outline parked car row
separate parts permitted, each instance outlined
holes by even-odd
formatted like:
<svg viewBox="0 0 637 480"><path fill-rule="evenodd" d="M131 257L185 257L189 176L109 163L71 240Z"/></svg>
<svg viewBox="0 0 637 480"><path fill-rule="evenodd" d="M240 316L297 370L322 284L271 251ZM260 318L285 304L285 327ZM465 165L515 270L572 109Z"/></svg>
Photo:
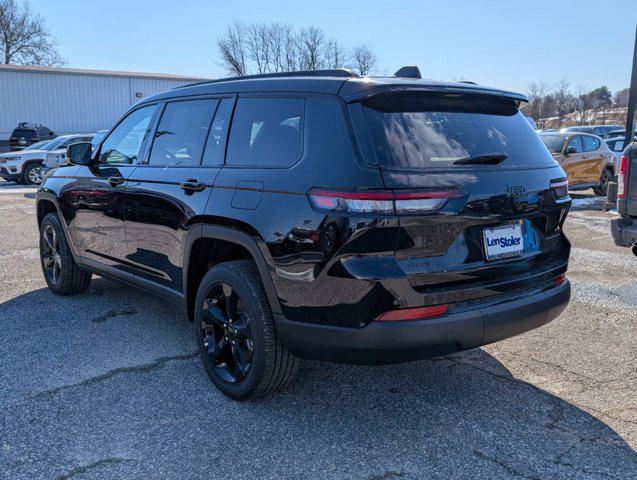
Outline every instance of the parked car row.
<svg viewBox="0 0 637 480"><path fill-rule="evenodd" d="M20 150L0 154L0 176L6 181L11 181L27 185L39 185L47 171L67 163L67 157L66 150L69 145L76 142L92 141L97 135L93 134L75 134L58 136L51 140L45 140L30 145ZM102 130L102 137L107 130Z"/></svg>
<svg viewBox="0 0 637 480"><path fill-rule="evenodd" d="M561 132L541 132L539 136L553 156L558 162L567 175L570 189L574 190L592 188L597 195L607 196L608 184L613 180L615 173L615 156L607 144L599 136L587 133L582 133L576 130L569 130Z"/></svg>

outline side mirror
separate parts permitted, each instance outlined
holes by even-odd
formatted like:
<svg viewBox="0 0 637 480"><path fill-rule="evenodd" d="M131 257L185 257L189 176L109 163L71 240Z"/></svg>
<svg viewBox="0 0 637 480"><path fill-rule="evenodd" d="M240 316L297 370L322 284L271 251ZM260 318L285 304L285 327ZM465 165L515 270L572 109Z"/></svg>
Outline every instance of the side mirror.
<svg viewBox="0 0 637 480"><path fill-rule="evenodd" d="M568 146L565 152L566 155L570 154L574 154L579 152L578 151L576 147L572 146Z"/></svg>
<svg viewBox="0 0 637 480"><path fill-rule="evenodd" d="M67 148L67 156L71 164L78 165L87 166L91 164L92 158L92 144L89 142L80 142L71 144Z"/></svg>

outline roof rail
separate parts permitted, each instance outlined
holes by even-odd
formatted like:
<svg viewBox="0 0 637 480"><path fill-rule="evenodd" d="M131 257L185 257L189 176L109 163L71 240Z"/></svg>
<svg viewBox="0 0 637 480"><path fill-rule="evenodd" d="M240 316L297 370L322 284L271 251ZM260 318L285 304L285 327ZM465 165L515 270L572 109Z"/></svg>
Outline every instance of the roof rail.
<svg viewBox="0 0 637 480"><path fill-rule="evenodd" d="M350 78L359 77L359 75L348 69L342 68L340 69L310 70L304 71L295 71L259 74L222 78L187 84L175 87L172 90L193 86L211 84L232 81L271 78L304 77L329 77Z"/></svg>
<svg viewBox="0 0 637 480"><path fill-rule="evenodd" d="M414 65L410 66L405 66L401 68L396 72L395 71L394 77L412 78L421 79L422 77L420 71L418 67Z"/></svg>

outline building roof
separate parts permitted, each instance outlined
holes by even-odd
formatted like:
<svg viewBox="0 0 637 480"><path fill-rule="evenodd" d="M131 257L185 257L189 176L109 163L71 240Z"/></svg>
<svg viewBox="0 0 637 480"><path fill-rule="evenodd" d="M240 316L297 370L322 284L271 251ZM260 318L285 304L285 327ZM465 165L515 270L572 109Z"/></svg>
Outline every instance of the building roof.
<svg viewBox="0 0 637 480"><path fill-rule="evenodd" d="M80 75L99 76L122 77L127 77L151 79L157 79L181 81L189 81L193 82L206 80L205 78L170 74L141 72L112 71L104 70L79 69L73 68L60 68L37 66L5 65L0 65L0 72L4 71L27 72L67 75Z"/></svg>

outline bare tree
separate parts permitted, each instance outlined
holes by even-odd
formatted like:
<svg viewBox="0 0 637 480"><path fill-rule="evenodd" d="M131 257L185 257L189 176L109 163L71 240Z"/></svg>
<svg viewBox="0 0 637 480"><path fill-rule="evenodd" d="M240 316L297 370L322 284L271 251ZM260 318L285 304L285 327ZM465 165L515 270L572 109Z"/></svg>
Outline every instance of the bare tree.
<svg viewBox="0 0 637 480"><path fill-rule="evenodd" d="M272 47L271 43L271 39L269 35L271 29L269 25L263 24L251 24L245 27L246 33L246 40L247 50L250 58L256 67L256 72L260 74L264 73L268 73L273 69L271 64L270 51Z"/></svg>
<svg viewBox="0 0 637 480"><path fill-rule="evenodd" d="M300 30L298 42L300 66L301 70L318 70L322 68L324 64L323 52L326 46L326 41L324 33L316 27L312 26Z"/></svg>
<svg viewBox="0 0 637 480"><path fill-rule="evenodd" d="M529 84L527 96L529 101L524 108L525 114L533 118L538 124L546 116L545 114L546 108L545 99L547 91L547 85L543 82L534 82Z"/></svg>
<svg viewBox="0 0 637 480"><path fill-rule="evenodd" d="M57 44L55 40L50 34L46 26L44 18L38 14L31 11L30 5L26 0L21 6L14 0L0 0L0 61L5 64L53 66L60 66L66 63L57 50Z"/></svg>
<svg viewBox="0 0 637 480"><path fill-rule="evenodd" d="M372 49L368 46L363 44L358 46L353 49L352 54L353 65L360 75L369 75L376 66L377 62L377 58Z"/></svg>
<svg viewBox="0 0 637 480"><path fill-rule="evenodd" d="M564 116L574 110L575 106L575 98L570 92L570 84L567 79L563 79L554 86L552 94L553 102L558 119L558 126L561 126Z"/></svg>
<svg viewBox="0 0 637 480"><path fill-rule="evenodd" d="M343 68L347 63L346 59L347 55L345 49L339 44L337 40L334 39L327 42L326 52L325 59L326 67L331 69Z"/></svg>
<svg viewBox="0 0 637 480"><path fill-rule="evenodd" d="M277 23L273 23L266 27L268 28L268 34L266 38L269 62L269 70L273 72L281 72L287 70L288 58L294 58L293 63L295 62L296 53L294 53L289 57L288 46L291 45L289 41L292 34L291 29L288 25Z"/></svg>
<svg viewBox="0 0 637 480"><path fill-rule="evenodd" d="M217 41L221 65L232 75L241 75L303 70L317 70L325 68L340 68L352 61L362 74L367 74L376 65L376 56L369 46L363 45L354 49L351 56L346 48L335 39L328 38L322 30L313 26L296 30L288 25L275 22L267 24L254 23L246 24L234 22Z"/></svg>
<svg viewBox="0 0 637 480"><path fill-rule="evenodd" d="M593 103L593 98L590 94L590 90L588 87L578 86L576 90L576 93L574 105L575 110L579 113L579 120L581 125L585 125L589 122L589 117L591 108ZM594 121L594 116L590 120L590 121Z"/></svg>
<svg viewBox="0 0 637 480"><path fill-rule="evenodd" d="M238 22L234 22L225 32L225 36L219 39L217 43L222 63L230 75L242 76L247 74L246 65L246 48L243 31L244 29L242 24Z"/></svg>

